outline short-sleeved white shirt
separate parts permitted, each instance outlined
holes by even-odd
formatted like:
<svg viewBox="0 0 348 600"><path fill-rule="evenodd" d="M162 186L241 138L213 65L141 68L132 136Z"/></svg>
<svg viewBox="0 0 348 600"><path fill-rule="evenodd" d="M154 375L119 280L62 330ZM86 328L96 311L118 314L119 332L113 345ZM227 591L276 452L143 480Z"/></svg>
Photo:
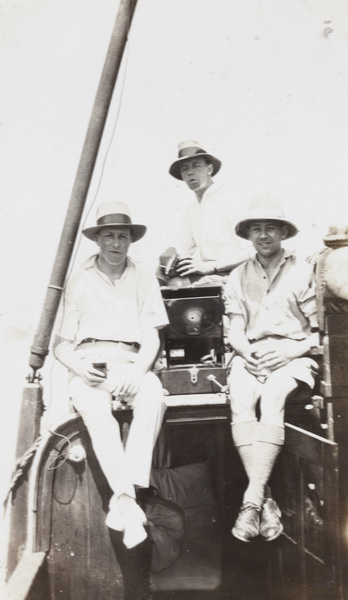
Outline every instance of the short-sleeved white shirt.
<svg viewBox="0 0 348 600"><path fill-rule="evenodd" d="M233 261L234 253L245 247L250 247L250 256L254 256L255 252L250 243L242 240L235 234L235 227L240 218L240 211L242 207L238 206L232 196L227 189L214 183L204 193L200 203L196 199L188 206L183 218L179 238L179 253L183 256L191 255L198 251L201 259L205 261L221 261L223 267L229 260Z"/></svg>
<svg viewBox="0 0 348 600"><path fill-rule="evenodd" d="M268 336L279 336L297 340L307 339L313 327L317 326L317 316L315 286L313 276L313 267L308 263L296 257L292 252L285 250L278 269L271 282L257 257L237 267L229 276L225 289L225 309L227 314L231 315L236 314L243 315L247 326L246 331L249 341L258 340Z"/></svg>
<svg viewBox="0 0 348 600"><path fill-rule="evenodd" d="M141 343L144 331L149 328L161 328L168 323L168 319L157 280L154 274L137 264L131 259L127 257L127 266L121 278L112 283L108 277L97 268L96 254L85 261L82 266L75 271L69 279L62 303L55 332L58 336L78 343L87 338Z"/></svg>

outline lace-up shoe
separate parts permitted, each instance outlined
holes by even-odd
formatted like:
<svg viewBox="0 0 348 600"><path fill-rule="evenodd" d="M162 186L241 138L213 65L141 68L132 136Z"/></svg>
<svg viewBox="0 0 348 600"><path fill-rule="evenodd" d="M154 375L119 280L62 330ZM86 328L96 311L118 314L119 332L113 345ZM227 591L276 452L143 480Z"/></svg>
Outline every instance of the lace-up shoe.
<svg viewBox="0 0 348 600"><path fill-rule="evenodd" d="M260 533L266 541L271 541L275 539L280 536L284 529L280 519L281 515L281 512L276 502L271 498L267 498L264 502L262 509L261 516Z"/></svg>
<svg viewBox="0 0 348 600"><path fill-rule="evenodd" d="M251 503L246 503L242 505L242 506L232 531L233 536L240 540L245 542L249 542L253 538L258 536L260 532L260 514L261 508Z"/></svg>

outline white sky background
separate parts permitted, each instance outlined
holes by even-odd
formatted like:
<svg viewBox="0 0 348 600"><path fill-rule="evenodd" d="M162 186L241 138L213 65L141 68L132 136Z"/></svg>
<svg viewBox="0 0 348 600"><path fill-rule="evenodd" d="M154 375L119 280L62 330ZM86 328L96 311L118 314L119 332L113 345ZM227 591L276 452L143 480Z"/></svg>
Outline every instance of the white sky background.
<svg viewBox="0 0 348 600"><path fill-rule="evenodd" d="M88 203L91 210L87 225L94 224L96 204L112 197L129 203L134 221L148 224L148 235L131 249L134 255L154 266L158 253L174 241L179 218L191 196L182 183L170 177L167 169L176 157L178 142L188 138L194 139L224 162L217 179L231 188L231 201L244 205L255 195L269 193L282 197L288 215L302 230L295 243L309 253L318 248L330 224L347 225L348 160L348 8L345 0L138 0L124 68L118 83ZM117 0L0 0L1 138L1 221L0 225L2 298L1 315L3 390L0 437L7 456L13 457L17 419L30 349L42 307L96 91L117 10ZM77 261L94 252L94 244L83 240ZM0 487L5 489L12 464L2 469Z"/></svg>

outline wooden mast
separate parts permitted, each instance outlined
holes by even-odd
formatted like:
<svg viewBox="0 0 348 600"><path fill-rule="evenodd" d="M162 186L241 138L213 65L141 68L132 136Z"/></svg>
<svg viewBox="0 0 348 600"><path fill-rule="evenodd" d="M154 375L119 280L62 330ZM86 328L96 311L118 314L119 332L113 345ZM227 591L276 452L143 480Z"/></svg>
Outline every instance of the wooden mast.
<svg viewBox="0 0 348 600"><path fill-rule="evenodd" d="M83 210L85 205L111 101L113 92L136 5L138 0L120 0L119 8L94 103L77 171L69 205L49 283L38 327L31 350L29 365L34 370L33 379L35 379L36 371L43 366L48 350L51 335L74 246Z"/></svg>
<svg viewBox="0 0 348 600"><path fill-rule="evenodd" d="M16 460L17 469L11 482L8 497L12 494L9 544L7 560L7 576L11 575L15 568L29 587L44 558L44 554L40 555L29 553L29 563L26 562L27 526L26 522L28 509L29 477L32 457L40 439L40 423L42 412L42 388L40 384L40 376L37 372L43 365L47 354L52 331L74 246L81 218L87 197L117 77L136 5L138 0L120 0L119 7L90 119L61 236L36 335L31 350L29 364L33 371L28 378L29 383L23 391L17 439Z"/></svg>

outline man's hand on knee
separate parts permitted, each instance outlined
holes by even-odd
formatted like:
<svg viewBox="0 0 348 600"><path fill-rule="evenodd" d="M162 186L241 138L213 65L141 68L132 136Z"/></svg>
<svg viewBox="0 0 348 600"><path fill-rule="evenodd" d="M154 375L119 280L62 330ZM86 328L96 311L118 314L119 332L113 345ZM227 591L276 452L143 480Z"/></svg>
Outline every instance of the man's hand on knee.
<svg viewBox="0 0 348 600"><path fill-rule="evenodd" d="M259 375L260 370L259 361L254 355L254 353L248 353L243 356L245 363L245 368L246 368L248 372L256 377Z"/></svg>
<svg viewBox="0 0 348 600"><path fill-rule="evenodd" d="M113 385L113 395L117 398L127 401L127 397L132 397L136 395L139 391L144 375L144 373L135 365L128 365L118 373L114 384Z"/></svg>
<svg viewBox="0 0 348 600"><path fill-rule="evenodd" d="M270 346L263 351L256 351L255 354L258 360L260 369L268 369L270 372L285 366L290 362L296 358L303 356L308 350L307 340L300 340L283 339L279 340L270 340Z"/></svg>

